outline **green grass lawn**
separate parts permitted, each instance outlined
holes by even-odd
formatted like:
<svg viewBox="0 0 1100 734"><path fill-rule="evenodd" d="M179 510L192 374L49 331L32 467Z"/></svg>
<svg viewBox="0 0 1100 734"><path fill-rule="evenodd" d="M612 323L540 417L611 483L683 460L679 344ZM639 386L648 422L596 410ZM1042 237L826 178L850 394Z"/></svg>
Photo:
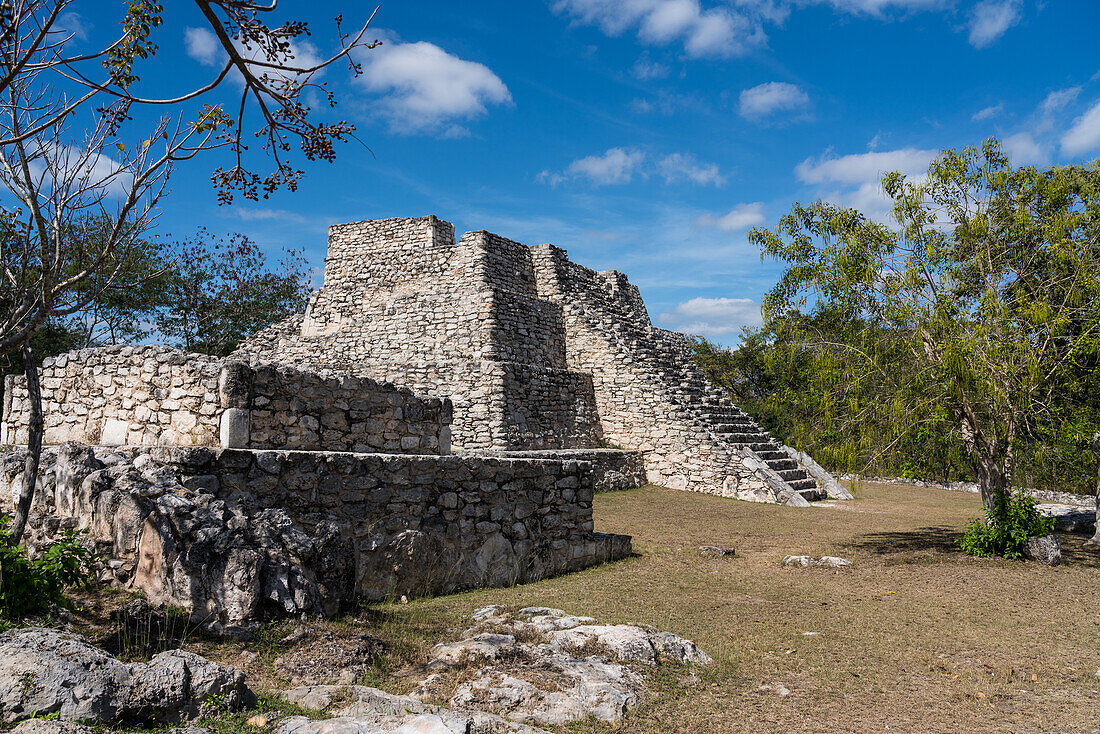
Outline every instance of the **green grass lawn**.
<svg viewBox="0 0 1100 734"><path fill-rule="evenodd" d="M652 697L628 717L617 732L1093 732L1100 726L1100 550L1084 545L1085 536L1063 535L1064 565L1053 569L1033 563L966 557L956 546L968 518L981 512L977 495L904 486L866 484L853 502L803 509L751 503L654 487L596 496L596 529L633 535L636 557L537 583L371 607L357 615L327 625L332 631L376 633L394 644L389 660L368 683L399 692L413 684L400 670L425 661L431 643L454 638L472 609L488 604L553 606L613 623L643 622L688 637L716 659L714 667L695 676L671 668L652 677ZM781 568L785 554L840 555L853 561L849 569ZM702 558L698 545L735 546L734 558ZM791 691L786 697L757 689L778 683ZM264 668L251 665L250 680L263 686ZM575 731L605 731L602 725L582 724Z"/></svg>

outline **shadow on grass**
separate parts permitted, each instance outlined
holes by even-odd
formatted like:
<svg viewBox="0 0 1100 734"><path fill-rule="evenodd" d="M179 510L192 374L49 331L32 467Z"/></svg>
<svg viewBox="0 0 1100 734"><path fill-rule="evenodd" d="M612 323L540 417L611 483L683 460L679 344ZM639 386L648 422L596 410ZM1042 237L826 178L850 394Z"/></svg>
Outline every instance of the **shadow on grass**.
<svg viewBox="0 0 1100 734"><path fill-rule="evenodd" d="M1087 568L1100 568L1100 546L1084 543L1090 535L1062 533L1058 533L1062 548L1062 565Z"/></svg>
<svg viewBox="0 0 1100 734"><path fill-rule="evenodd" d="M882 555L891 555L901 553L912 553L920 551L934 551L944 553L960 553L959 540L963 535L958 529L949 527L926 527L910 531L880 532L870 533L858 539L854 539L850 544L855 548Z"/></svg>

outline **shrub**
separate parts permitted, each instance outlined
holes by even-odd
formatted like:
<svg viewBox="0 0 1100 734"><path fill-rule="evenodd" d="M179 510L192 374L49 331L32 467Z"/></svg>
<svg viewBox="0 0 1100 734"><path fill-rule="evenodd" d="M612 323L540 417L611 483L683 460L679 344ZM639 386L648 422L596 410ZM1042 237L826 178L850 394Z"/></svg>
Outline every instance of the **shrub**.
<svg viewBox="0 0 1100 734"><path fill-rule="evenodd" d="M967 554L982 557L1002 556L1011 559L1024 559L1028 538L1047 535L1054 530L1055 519L1038 512L1035 500L1021 491L1010 495L1006 493L1000 499L996 498L986 510L986 519L974 518L969 523L966 532L960 541L961 548Z"/></svg>
<svg viewBox="0 0 1100 734"><path fill-rule="evenodd" d="M94 577L92 553L80 543L80 534L75 531L68 531L42 555L32 561L23 547L10 545L9 518L3 516L0 520L0 619L11 620L44 610L49 603L60 603L64 601L63 592L67 587L88 585Z"/></svg>

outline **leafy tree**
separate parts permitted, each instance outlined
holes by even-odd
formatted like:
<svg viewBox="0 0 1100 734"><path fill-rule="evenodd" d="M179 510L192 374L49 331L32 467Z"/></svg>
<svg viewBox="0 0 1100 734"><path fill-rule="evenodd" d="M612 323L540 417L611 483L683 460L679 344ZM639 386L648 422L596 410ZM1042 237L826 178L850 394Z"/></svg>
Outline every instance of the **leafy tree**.
<svg viewBox="0 0 1100 734"><path fill-rule="evenodd" d="M157 330L167 341L185 350L224 356L233 351L242 339L304 308L310 289L308 267L301 251L288 250L276 271L267 269L265 256L255 243L241 233L218 239L205 229L200 229L195 237L177 243L172 250L174 263L159 285L163 307L156 316Z"/></svg>
<svg viewBox="0 0 1100 734"><path fill-rule="evenodd" d="M856 211L818 202L808 206L796 204L773 231L755 228L748 237L763 253L786 263L787 271L763 301L766 322L789 324L789 334L835 384L822 386L839 406L852 386L873 385L882 400L878 416L900 430L947 420L975 468L984 503L1003 525L1010 505L1007 495L1021 448L1064 430L1068 416L1060 392L1068 383L1082 393L1094 394L1098 376L1094 368L1100 343L1100 165L1012 169L995 138L980 147L944 152L930 165L926 179L914 181L894 172L883 177L883 188L893 201L894 227L873 222ZM809 327L802 314L808 307L811 314L841 314L852 323L851 330L829 333ZM835 421L858 421L861 416L838 412Z"/></svg>
<svg viewBox="0 0 1100 734"><path fill-rule="evenodd" d="M4 4L0 21L0 241L0 353L20 351L31 405L28 456L9 541L17 545L24 529L35 486L43 429L40 389L32 339L39 330L87 310L108 289L121 285L127 261L156 220L158 205L173 169L205 152L222 150L229 158L210 175L220 203L231 203L235 194L254 199L282 188L295 190L304 172L289 158L295 142L306 161L333 161L336 143L354 135L354 126L343 120L319 122L304 98L316 92L332 107L336 97L316 79L323 70L342 59L356 76L362 70L350 55L355 49L375 46L363 41L369 20L356 35L345 33L336 17L337 54L316 64L302 64L294 44L311 32L304 21L268 24L279 3L244 0L194 0L191 6L218 41L226 61L210 80L187 90L149 90L139 76L156 59L158 33L163 32L163 5L155 0L131 0L118 7L120 27L117 37L98 48L89 48L63 27L63 15L93 8L102 16L103 3L96 0L22 0ZM91 214L110 222L102 237L87 240L67 235ZM137 110L159 110L163 116L151 122ZM222 91L230 91L231 104L213 102ZM247 140L259 137L258 150L249 153Z"/></svg>

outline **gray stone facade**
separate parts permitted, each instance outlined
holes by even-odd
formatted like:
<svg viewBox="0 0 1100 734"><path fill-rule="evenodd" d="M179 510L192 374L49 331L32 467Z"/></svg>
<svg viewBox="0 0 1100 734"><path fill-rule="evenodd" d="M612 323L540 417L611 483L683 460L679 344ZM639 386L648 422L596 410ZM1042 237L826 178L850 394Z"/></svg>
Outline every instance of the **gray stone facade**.
<svg viewBox="0 0 1100 734"><path fill-rule="evenodd" d="M449 453L451 406L447 399L418 397L408 390L360 376L323 371L303 371L288 365L254 365L181 352L164 346L130 346L82 350L43 360L41 375L46 444L58 444L71 441L102 445L220 446L238 448L320 450L430 454ZM0 443L26 444L28 419L25 377L12 375L6 378L0 427Z"/></svg>
<svg viewBox="0 0 1100 734"><path fill-rule="evenodd" d="M610 444L643 452L649 481L669 486L759 501L803 504L826 494L792 457L697 370L685 336L653 327L638 290L620 272L597 272L570 262L564 251L551 245L526 246L487 232L468 232L456 241L452 224L430 216L349 223L330 227L324 286L314 294L306 313L255 335L237 353L242 358L333 367L408 386L422 394L448 396L454 402L453 445L462 450L517 451L595 448Z"/></svg>

